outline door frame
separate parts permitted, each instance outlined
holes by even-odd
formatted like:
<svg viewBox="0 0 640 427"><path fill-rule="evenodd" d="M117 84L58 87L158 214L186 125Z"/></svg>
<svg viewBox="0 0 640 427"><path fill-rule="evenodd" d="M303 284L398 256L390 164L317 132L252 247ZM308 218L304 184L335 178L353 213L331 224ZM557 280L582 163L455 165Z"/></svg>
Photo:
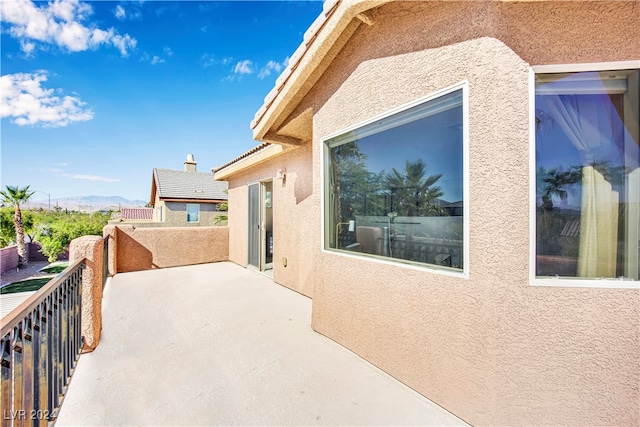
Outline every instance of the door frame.
<svg viewBox="0 0 640 427"><path fill-rule="evenodd" d="M267 209L271 209L271 238L273 238L273 179L267 179L249 184L248 185L248 208L247 267L254 270L263 272L267 270L273 269L273 260L267 264L267 253L269 242L267 242L267 228L265 223L267 216ZM271 207L266 207L267 185L271 185L270 197L271 201Z"/></svg>

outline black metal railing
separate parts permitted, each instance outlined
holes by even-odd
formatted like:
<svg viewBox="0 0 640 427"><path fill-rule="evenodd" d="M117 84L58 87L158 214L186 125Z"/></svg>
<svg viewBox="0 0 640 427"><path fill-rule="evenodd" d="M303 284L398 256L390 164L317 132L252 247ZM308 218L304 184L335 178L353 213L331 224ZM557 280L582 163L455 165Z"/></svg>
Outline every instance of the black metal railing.
<svg viewBox="0 0 640 427"><path fill-rule="evenodd" d="M106 283L107 279L109 275L109 262L108 253L109 255L108 249L110 236L108 236L103 239L103 254L102 277L102 284L103 290Z"/></svg>
<svg viewBox="0 0 640 427"><path fill-rule="evenodd" d="M58 414L61 402L78 359L83 343L81 330L82 272L85 264L82 260L74 263L54 278L2 320L0 337L1 359L1 390L2 426L51 425Z"/></svg>
<svg viewBox="0 0 640 427"><path fill-rule="evenodd" d="M463 269L463 242L460 240L456 240L420 237L407 239L406 236L400 235L391 237L389 257L429 264L445 266ZM338 233L339 248L348 249L355 244L357 244L355 233L352 232L348 233ZM373 253L376 255L383 255L385 242L384 238L380 238L378 247L381 252ZM359 247L355 246L352 250L359 251Z"/></svg>
<svg viewBox="0 0 640 427"><path fill-rule="evenodd" d="M462 241L444 239L428 238L421 238L407 239L402 236L397 236L391 241L392 257L429 264L439 265L458 268L463 268L463 245Z"/></svg>

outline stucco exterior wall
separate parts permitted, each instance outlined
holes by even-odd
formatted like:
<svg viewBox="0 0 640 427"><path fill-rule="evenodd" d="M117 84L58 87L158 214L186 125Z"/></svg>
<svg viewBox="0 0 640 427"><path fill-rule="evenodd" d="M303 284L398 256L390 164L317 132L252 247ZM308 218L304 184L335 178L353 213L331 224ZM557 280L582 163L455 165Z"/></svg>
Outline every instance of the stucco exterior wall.
<svg viewBox="0 0 640 427"><path fill-rule="evenodd" d="M500 3L409 2L384 5L374 15L374 26L362 25L297 109L297 113L313 107L312 191L305 198L304 221L297 219L286 231L303 234L311 263L300 263L296 276L309 278L314 300L312 326L317 330L340 343L472 424L523 425L527 424L632 425L640 424L640 293L636 290L533 287L529 285L529 66L550 63L616 61L640 58L639 5L634 2ZM320 170L323 137L463 80L469 83L469 198L470 240L469 278L450 277L426 269L411 269L321 251ZM276 216L276 228L282 219L297 218L293 213ZM261 166L246 174L255 177Z"/></svg>
<svg viewBox="0 0 640 427"><path fill-rule="evenodd" d="M199 221L194 223L187 222L187 216L186 207L187 203L178 202L158 201L155 208L162 206L162 222L168 226L205 227L216 225L214 221L216 217L223 214L217 210L217 203L195 203L200 205Z"/></svg>
<svg viewBox="0 0 640 427"><path fill-rule="evenodd" d="M229 249L228 232L228 227L201 227L195 228L179 227L171 228L167 227L157 228L136 228L126 225L119 226L108 226L104 229L105 236L110 235L115 243L114 253L108 255L115 258L115 271L119 273L169 267L224 261L228 260Z"/></svg>
<svg viewBox="0 0 640 427"><path fill-rule="evenodd" d="M97 347L100 341L102 326L103 275L103 261L104 253L103 238L99 236L86 235L72 240L69 247L70 259L71 264L83 259L85 260L85 267L82 272L82 288L81 321L83 341L82 352L91 352Z"/></svg>
<svg viewBox="0 0 640 427"><path fill-rule="evenodd" d="M307 296L313 296L314 281L312 273L314 247L312 235L318 234L320 225L317 214L319 207L318 202L311 197L313 180L311 158L311 144L306 144L304 147L292 150L242 173L233 176L229 181L229 205L230 260L244 266L247 265L248 184L273 179L273 190L272 198L274 222L274 254L273 259L274 281ZM277 170L283 168L287 171L285 180L274 179ZM286 267L281 261L286 257Z"/></svg>

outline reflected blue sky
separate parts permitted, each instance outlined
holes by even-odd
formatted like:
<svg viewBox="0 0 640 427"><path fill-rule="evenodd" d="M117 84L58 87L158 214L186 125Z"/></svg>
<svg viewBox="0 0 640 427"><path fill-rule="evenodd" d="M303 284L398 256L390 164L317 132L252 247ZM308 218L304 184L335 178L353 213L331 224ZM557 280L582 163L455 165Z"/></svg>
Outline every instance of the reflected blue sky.
<svg viewBox="0 0 640 427"><path fill-rule="evenodd" d="M553 116L549 103L549 96L536 96L536 117L543 121L536 133L536 169L543 168L548 171L557 168L562 170L589 165L595 162L605 164L609 167L617 168L625 166L630 170L638 166L638 144L624 144L632 139L621 117L623 102L623 94L582 94L580 95L559 95L563 102L575 101L585 111L589 102L597 106L597 111L590 116L586 113L580 116L579 131L581 136L591 147L587 150L580 150L568 135L561 123L562 118ZM558 207L580 209L581 201L581 185L578 183L568 188L568 201L562 201L554 197ZM620 200L624 201L626 194L619 184ZM562 79L551 84L562 88Z"/></svg>
<svg viewBox="0 0 640 427"><path fill-rule="evenodd" d="M427 164L427 175L442 174L442 178L437 182L444 194L442 199L451 202L462 200L463 196L463 148L462 107L450 109L440 113L411 122L395 128L362 138L359 143L360 151L366 156L365 163L370 172L377 173L383 172L390 173L394 167L400 172L404 171L407 160L414 161L421 159Z"/></svg>

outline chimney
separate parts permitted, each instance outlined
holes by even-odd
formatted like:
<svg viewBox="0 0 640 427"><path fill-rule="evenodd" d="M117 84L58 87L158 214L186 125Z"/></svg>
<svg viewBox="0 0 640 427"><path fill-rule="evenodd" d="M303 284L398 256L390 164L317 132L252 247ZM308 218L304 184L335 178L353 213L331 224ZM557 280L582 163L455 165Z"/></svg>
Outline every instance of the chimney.
<svg viewBox="0 0 640 427"><path fill-rule="evenodd" d="M196 172L196 167L197 163L195 162L194 157L192 154L188 154L186 159L184 163L184 171L189 172Z"/></svg>

